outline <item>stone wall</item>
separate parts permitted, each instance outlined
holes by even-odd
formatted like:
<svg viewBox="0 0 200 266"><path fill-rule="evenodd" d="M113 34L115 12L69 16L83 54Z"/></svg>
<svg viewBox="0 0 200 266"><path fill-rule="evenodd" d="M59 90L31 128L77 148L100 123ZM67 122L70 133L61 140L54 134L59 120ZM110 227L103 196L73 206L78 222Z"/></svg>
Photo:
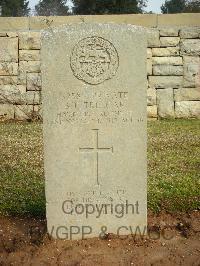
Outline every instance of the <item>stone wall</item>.
<svg viewBox="0 0 200 266"><path fill-rule="evenodd" d="M41 66L40 57L40 32L1 32L0 35L0 120L11 119L22 120L36 118L40 118L41 100L41 83L40 64Z"/></svg>
<svg viewBox="0 0 200 266"><path fill-rule="evenodd" d="M163 28L152 30L151 36L149 40L149 46L147 54L147 64L148 86L147 94L148 96L148 116L154 118L200 118L200 27L189 27L185 28L167 27L168 28Z"/></svg>
<svg viewBox="0 0 200 266"><path fill-rule="evenodd" d="M147 103L148 117L153 119L164 118L200 118L200 28L198 24L200 20L195 23L194 17L200 14L189 15L184 13L183 17L179 15L168 15L169 21L164 22L165 15L141 15L105 16L68 17L46 18L19 18L14 24L15 18L0 18L0 120L16 119L17 120L36 119L41 118L41 90L40 57L40 30L53 25L54 26L69 22L88 21L92 18L96 22L100 17L103 23L109 21L130 23L140 25L149 26L147 57L147 79L148 83L147 96ZM177 23L172 19L177 18ZM21 20L25 23L20 24ZM154 21L155 16L158 19ZM192 26L188 26L191 22ZM191 18L189 21L188 16Z"/></svg>

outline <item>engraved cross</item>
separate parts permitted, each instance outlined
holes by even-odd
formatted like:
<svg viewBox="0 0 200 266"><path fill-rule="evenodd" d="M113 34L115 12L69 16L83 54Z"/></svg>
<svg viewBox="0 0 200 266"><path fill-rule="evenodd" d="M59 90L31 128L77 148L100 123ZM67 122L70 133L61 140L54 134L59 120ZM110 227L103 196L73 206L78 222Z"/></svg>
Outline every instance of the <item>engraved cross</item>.
<svg viewBox="0 0 200 266"><path fill-rule="evenodd" d="M94 152L96 156L96 177L97 185L100 185L99 178L99 153L104 152L112 152L113 154L113 146L111 147L105 148L107 147L99 147L99 129L92 129L95 133L95 147L93 147L79 148L80 153L81 152Z"/></svg>

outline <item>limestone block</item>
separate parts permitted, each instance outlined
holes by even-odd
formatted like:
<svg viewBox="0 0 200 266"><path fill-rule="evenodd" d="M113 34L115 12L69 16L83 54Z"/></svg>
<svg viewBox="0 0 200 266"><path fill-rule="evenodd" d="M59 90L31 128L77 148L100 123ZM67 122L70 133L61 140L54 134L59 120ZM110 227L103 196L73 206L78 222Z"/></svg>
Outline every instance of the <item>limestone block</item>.
<svg viewBox="0 0 200 266"><path fill-rule="evenodd" d="M14 106L11 104L0 104L0 121L4 121L14 119Z"/></svg>
<svg viewBox="0 0 200 266"><path fill-rule="evenodd" d="M30 17L30 30L43 30L51 26L60 26L58 25L54 25L54 20L58 19L57 18L57 16L55 17L56 16L49 17L41 16L43 17L37 16L32 16L34 17ZM67 16L61 17L59 17L64 19L65 19L65 23L64 20L62 24L61 22L60 25L65 24L67 24L69 22L67 18L65 17ZM81 22L80 19L76 19L80 22ZM73 21L69 23L71 23L76 22L72 20Z"/></svg>
<svg viewBox="0 0 200 266"><path fill-rule="evenodd" d="M183 66L166 65L154 65L153 68L153 75L158 75L165 76L169 75L170 76L179 76L183 75Z"/></svg>
<svg viewBox="0 0 200 266"><path fill-rule="evenodd" d="M27 73L33 73L31 72L38 73L40 72L40 68L41 62L39 61L20 61L19 64L19 74L18 72L19 83L24 85L25 83L26 85L27 79Z"/></svg>
<svg viewBox="0 0 200 266"><path fill-rule="evenodd" d="M1 84L0 89L0 103L20 104L26 104L25 97L22 96L26 94L26 87L21 85L6 85L2 86Z"/></svg>
<svg viewBox="0 0 200 266"><path fill-rule="evenodd" d="M199 38L200 34L200 27L188 27L190 28L186 27L188 28L184 28L180 30L180 37L184 39L192 39Z"/></svg>
<svg viewBox="0 0 200 266"><path fill-rule="evenodd" d="M158 89L157 91L157 95L158 113L159 117L164 118L174 118L174 104L173 89L171 88L167 88L169 89Z"/></svg>
<svg viewBox="0 0 200 266"><path fill-rule="evenodd" d="M41 102L41 97L40 92L36 91L30 91L26 92L26 87L22 85L3 85L5 86L0 86L0 103L20 104L26 104L30 105L40 104Z"/></svg>
<svg viewBox="0 0 200 266"><path fill-rule="evenodd" d="M178 76L149 76L149 83L150 87L155 88L178 88L182 87L183 79L182 77Z"/></svg>
<svg viewBox="0 0 200 266"><path fill-rule="evenodd" d="M22 61L39 61L40 59L40 50L19 50L19 60Z"/></svg>
<svg viewBox="0 0 200 266"><path fill-rule="evenodd" d="M27 120L31 120L35 118L38 114L38 109L39 111L37 104L36 106L32 105L16 105L14 106L15 118L17 120L22 120L20 121Z"/></svg>
<svg viewBox="0 0 200 266"><path fill-rule="evenodd" d="M150 106L156 105L156 89L150 88L148 88L147 91L147 105Z"/></svg>
<svg viewBox="0 0 200 266"><path fill-rule="evenodd" d="M8 31L7 34L8 37L13 38L18 37L18 32Z"/></svg>
<svg viewBox="0 0 200 266"><path fill-rule="evenodd" d="M41 74L39 73L27 73L27 90L30 91L36 91L41 90Z"/></svg>
<svg viewBox="0 0 200 266"><path fill-rule="evenodd" d="M0 32L0 37L6 37L7 36L6 32Z"/></svg>
<svg viewBox="0 0 200 266"><path fill-rule="evenodd" d="M184 25L196 26L199 24L200 18L200 14L198 13L180 13L178 14L158 14L157 17L157 24L159 27L162 26L171 26L173 27L174 25L179 26L186 26Z"/></svg>
<svg viewBox="0 0 200 266"><path fill-rule="evenodd" d="M27 75L26 71L23 70L19 68L18 75L18 84L25 85L26 85Z"/></svg>
<svg viewBox="0 0 200 266"><path fill-rule="evenodd" d="M152 75L152 60L151 59L147 59L147 75Z"/></svg>
<svg viewBox="0 0 200 266"><path fill-rule="evenodd" d="M148 47L160 47L159 31L160 30L154 29L148 29L147 32L147 37Z"/></svg>
<svg viewBox="0 0 200 266"><path fill-rule="evenodd" d="M157 118L158 114L157 113L157 105L153 105L155 106L147 106L147 117L150 118Z"/></svg>
<svg viewBox="0 0 200 266"><path fill-rule="evenodd" d="M169 36L174 37L178 36L179 34L179 29L175 27L162 27L164 28L160 28L160 36L165 37Z"/></svg>
<svg viewBox="0 0 200 266"><path fill-rule="evenodd" d="M182 101L180 102L176 102L175 105L175 114L177 118L200 118L200 101Z"/></svg>
<svg viewBox="0 0 200 266"><path fill-rule="evenodd" d="M20 61L19 64L19 69L20 71L28 73L35 72L37 73L40 72L41 62L39 61Z"/></svg>
<svg viewBox="0 0 200 266"><path fill-rule="evenodd" d="M183 65L183 61L182 57L178 56L176 57L153 57L152 60L152 64L155 65L173 65L177 66L179 65Z"/></svg>
<svg viewBox="0 0 200 266"><path fill-rule="evenodd" d="M175 89L174 92L174 97L175 101L179 102L184 101L200 101L200 88L181 88L179 89Z"/></svg>
<svg viewBox="0 0 200 266"><path fill-rule="evenodd" d="M199 57L193 56L183 56L183 61L184 65L187 64L196 64L194 65L199 64L200 60Z"/></svg>
<svg viewBox="0 0 200 266"><path fill-rule="evenodd" d="M13 38L4 37L0 38L0 62L18 62L18 38Z"/></svg>
<svg viewBox="0 0 200 266"><path fill-rule="evenodd" d="M178 56L179 54L179 47L167 47L165 48L152 48L152 55L156 57L161 57L174 56Z"/></svg>
<svg viewBox="0 0 200 266"><path fill-rule="evenodd" d="M52 27L58 26L66 24L85 22L107 23L111 22L119 24L123 23L128 24L137 25L141 26L156 27L157 23L157 15L155 14L141 14L137 15L133 14L123 14L119 16L113 15L99 15L87 16L83 15L79 16L57 16L41 17L33 16L29 18L29 26L30 30L34 30L36 29L38 30L47 28L51 26Z"/></svg>
<svg viewBox="0 0 200 266"><path fill-rule="evenodd" d="M18 84L18 77L16 76L0 76L0 85L4 85L13 84L13 85Z"/></svg>
<svg viewBox="0 0 200 266"><path fill-rule="evenodd" d="M3 31L13 31L24 30L28 30L29 28L29 17L0 17L0 30ZM3 2L2 0L1 2Z"/></svg>
<svg viewBox="0 0 200 266"><path fill-rule="evenodd" d="M0 62L0 75L5 76L14 75L18 75L18 63L8 62Z"/></svg>
<svg viewBox="0 0 200 266"><path fill-rule="evenodd" d="M151 59L152 57L152 49L151 48L147 48L147 59Z"/></svg>
<svg viewBox="0 0 200 266"><path fill-rule="evenodd" d="M40 49L41 45L40 38L40 32L34 32L28 31L26 32L20 32L19 35L19 49L29 50L33 49Z"/></svg>
<svg viewBox="0 0 200 266"><path fill-rule="evenodd" d="M179 44L180 40L180 38L178 37L161 37L160 40L160 45L164 47L175 46L177 46Z"/></svg>
<svg viewBox="0 0 200 266"><path fill-rule="evenodd" d="M184 75L183 86L187 88L188 87L199 87L200 85L200 58L198 57L186 56L185 55L183 60L184 62Z"/></svg>
<svg viewBox="0 0 200 266"><path fill-rule="evenodd" d="M200 39L183 39L181 42L181 53L182 55L186 55L199 56L200 54Z"/></svg>
<svg viewBox="0 0 200 266"><path fill-rule="evenodd" d="M41 96L39 91L28 91L23 95L25 102L25 103L29 105L29 104L34 105L41 104Z"/></svg>

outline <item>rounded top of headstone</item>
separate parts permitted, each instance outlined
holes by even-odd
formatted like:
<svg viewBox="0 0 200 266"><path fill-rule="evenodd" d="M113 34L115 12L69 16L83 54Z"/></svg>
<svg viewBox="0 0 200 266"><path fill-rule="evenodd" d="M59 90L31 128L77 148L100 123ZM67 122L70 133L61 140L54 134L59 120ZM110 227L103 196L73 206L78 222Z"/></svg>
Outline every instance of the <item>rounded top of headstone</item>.
<svg viewBox="0 0 200 266"><path fill-rule="evenodd" d="M80 22L78 23L73 23L65 24L54 27L50 27L41 31L42 37L43 38L41 39L55 36L58 33L65 32L69 34L73 34L73 31L81 30L92 31L95 33L95 30L101 27L105 30L116 31L130 32L134 33L138 35L140 34L145 35L145 33L148 29L144 27L130 24L123 23L119 24L112 22L106 23L86 22Z"/></svg>

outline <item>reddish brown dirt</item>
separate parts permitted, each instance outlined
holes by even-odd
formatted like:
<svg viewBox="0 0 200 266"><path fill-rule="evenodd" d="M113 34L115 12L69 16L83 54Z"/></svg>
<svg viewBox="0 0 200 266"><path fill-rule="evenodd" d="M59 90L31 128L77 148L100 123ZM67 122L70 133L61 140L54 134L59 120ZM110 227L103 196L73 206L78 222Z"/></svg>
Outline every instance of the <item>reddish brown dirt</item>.
<svg viewBox="0 0 200 266"><path fill-rule="evenodd" d="M179 214L173 215L162 213L157 216L149 213L149 227L150 237L146 239L134 239L131 235L123 239L119 237L110 235L104 240L95 238L87 240L75 241L71 241L53 240L49 239L46 233L46 225L44 220L24 219L9 217L0 217L0 265L54 265L84 265L82 266L113 265L117 266L132 265L140 266L147 265L156 266L165 265L169 266L178 265L183 265L187 266L191 265L200 266L200 212L195 211L189 214ZM166 236L172 238L171 240L166 240ZM160 239L154 240L160 234Z"/></svg>

